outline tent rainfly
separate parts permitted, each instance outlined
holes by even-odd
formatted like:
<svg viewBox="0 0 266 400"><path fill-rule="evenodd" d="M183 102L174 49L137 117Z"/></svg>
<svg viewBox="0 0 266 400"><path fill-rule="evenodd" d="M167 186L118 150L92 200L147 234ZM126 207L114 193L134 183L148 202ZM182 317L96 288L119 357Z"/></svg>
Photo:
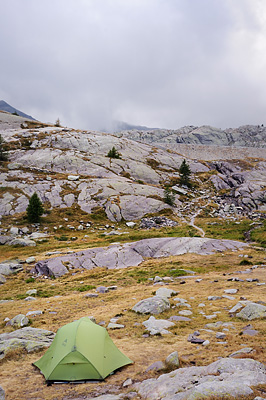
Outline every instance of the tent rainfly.
<svg viewBox="0 0 266 400"><path fill-rule="evenodd" d="M39 368L48 383L58 381L65 381L102 380L115 370L133 362L119 350L113 342L106 329L94 323L87 316L59 328L57 332L52 344L43 356L33 364Z"/></svg>

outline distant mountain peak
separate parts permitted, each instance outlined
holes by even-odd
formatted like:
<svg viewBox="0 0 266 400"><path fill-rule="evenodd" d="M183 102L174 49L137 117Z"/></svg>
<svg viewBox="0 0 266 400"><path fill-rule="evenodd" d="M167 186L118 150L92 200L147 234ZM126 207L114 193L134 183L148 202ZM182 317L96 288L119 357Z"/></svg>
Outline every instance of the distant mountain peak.
<svg viewBox="0 0 266 400"><path fill-rule="evenodd" d="M12 114L16 114L20 116L28 119L35 120L32 116L26 114L10 105L6 102L4 100L0 100L0 111L4 111L9 113Z"/></svg>

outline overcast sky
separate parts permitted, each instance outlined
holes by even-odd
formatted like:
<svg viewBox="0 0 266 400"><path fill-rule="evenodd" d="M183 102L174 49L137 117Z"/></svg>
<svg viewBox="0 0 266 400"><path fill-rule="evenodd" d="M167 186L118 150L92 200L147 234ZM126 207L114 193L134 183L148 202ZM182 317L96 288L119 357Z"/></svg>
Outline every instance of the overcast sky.
<svg viewBox="0 0 266 400"><path fill-rule="evenodd" d="M0 98L20 110L44 122L54 122L58 117L64 126L85 129L111 128L113 120L155 127L174 129L187 125L210 125L221 128L236 127L246 124L266 124L266 0L0 0Z"/></svg>

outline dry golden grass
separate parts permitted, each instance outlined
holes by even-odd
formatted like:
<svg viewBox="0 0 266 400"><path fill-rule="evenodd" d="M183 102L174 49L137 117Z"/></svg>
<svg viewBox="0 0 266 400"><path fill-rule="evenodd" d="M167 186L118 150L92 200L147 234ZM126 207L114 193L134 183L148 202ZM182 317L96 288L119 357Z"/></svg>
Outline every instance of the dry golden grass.
<svg viewBox="0 0 266 400"><path fill-rule="evenodd" d="M265 351L265 321L256 321L251 323L260 333L254 337L247 337L240 334L247 322L230 318L228 311L241 296L254 301L265 299L265 287L246 282L241 283L227 281L229 275L222 275L240 269L238 253L229 253L224 255L200 256L192 254L161 260L148 260L141 266L142 270L150 272L152 277L154 271L160 270L165 271L171 265L184 266L189 269L204 269L201 283L195 283L195 278L186 279L186 284L180 285L178 278L168 286L179 292L178 297L186 298L192 307L194 317L191 322L179 322L171 329L172 335L143 338L145 330L141 323L149 317L136 314L130 310L135 303L144 298L152 296L157 287L148 282L138 283L138 268L108 271L100 268L96 270L83 272L77 271L75 275L68 275L55 280L45 280L39 277L34 283L25 283L28 273L25 271L9 278L6 284L1 287L2 297L11 297L16 298L31 288L37 288L41 293L46 291L51 297L39 297L33 302L28 302L23 299L1 305L3 317L12 317L20 313L26 314L30 310L43 309L44 315L33 318L31 326L56 331L60 326L86 315L93 315L97 322L103 321L107 322L116 315L121 314L119 322L125 325L125 329L112 331L110 335L118 347L133 360L134 364L124 368L101 383L66 384L47 387L41 374L31 364L39 358L45 351L35 354L27 354L22 352L15 354L1 365L0 381L6 391L7 399L56 399L73 398L98 393L111 393L113 387L120 390L123 382L129 377L137 381L156 375L145 373L146 368L155 361L164 360L170 352L177 350L181 359L181 365L205 365L221 357L225 357L244 346L252 347L256 350L250 355L259 361L266 362ZM227 335L226 344L218 344L214 333L202 331L201 336L212 343L207 347L198 346L187 341L188 334L204 327L206 323L218 321L233 322L236 329L230 329ZM105 283L118 286L117 291L111 291L96 298L85 298L84 294L75 289L82 285L100 285ZM209 302L207 295L222 295L225 288L239 288L235 301L225 299ZM206 320L199 312L198 304L202 302L206 304L204 311L209 315L216 311L222 311L215 320ZM262 262L266 253L250 250L245 253L250 253L257 262ZM157 317L165 319L178 314L179 309L173 308ZM252 277L265 278L263 268L252 272ZM2 331L7 332L11 330L2 323ZM222 260L224 268L220 271L219 265ZM54 310L58 314L49 314ZM54 297L58 294L62 297Z"/></svg>
<svg viewBox="0 0 266 400"><path fill-rule="evenodd" d="M257 320L252 322L253 327L259 331L258 336L248 337L240 333L249 322L230 317L228 311L242 296L253 301L266 300L265 287L247 282L233 282L226 280L234 275L243 279L250 277L265 281L265 269L259 268L248 275L240 275L235 272L248 268L240 265L239 252L228 252L204 256L189 254L161 259L146 260L141 266L117 270L109 270L98 268L91 271L72 270L69 274L55 280L40 277L29 283L31 266L25 264L24 271L7 278L7 282L1 286L1 299L13 299L14 301L1 304L1 332L10 332L13 328L5 326L4 317L11 318L20 313L25 314L31 310L42 310L44 314L31 318L31 326L55 331L63 325L81 317L93 315L97 322L105 321L107 325L111 318L120 315L118 322L125 325L125 329L108 332L118 348L133 360L134 364L124 368L100 383L68 384L54 385L47 387L41 373L31 365L45 352L30 354L24 352L16 352L0 364L0 382L6 392L6 400L20 400L33 399L58 400L80 398L127 390L122 388L123 383L129 376L135 381L140 381L158 374L145 372L148 366L158 360L164 360L168 354L177 350L181 361L181 366L198 365L205 365L244 347L252 347L255 351L248 356L265 363L266 359L265 344L266 334L265 321ZM152 296L158 288L148 281L148 277L171 275L172 268L194 270L203 280L199 283L195 283L196 277L185 279L186 283L181 285L179 277L167 286L179 292L177 296L187 299L193 309L193 319L189 322L176 322L169 335L144 338L145 329L142 322L150 317L139 315L130 310L139 300ZM77 240L73 242L61 242L55 239L59 232L52 236L47 243L40 243L34 248L13 248L3 245L0 260L18 257L24 259L31 254L38 260L46 258L45 253L51 250L83 249L90 247L109 244L113 240L123 241L138 235L137 231L118 238L103 237L99 232L90 233L88 241L84 241L84 232L75 231L67 234L76 236ZM201 337L210 340L210 345L205 347L187 342L188 335L199 329L205 329L205 325L219 320L233 323L235 328L227 332L226 343L219 344L215 334L219 327L211 332L201 330ZM96 298L84 298L85 292L81 292L82 288L92 287L91 292L99 285L117 285L118 289L101 295ZM265 250L250 247L243 252L251 257L252 264L266 263ZM234 300L224 299L210 302L206 299L210 295L223 295L226 288L239 288ZM199 303L205 303L204 312L209 315L216 311L220 312L215 319L208 320L200 314ZM36 300L31 302L25 301L26 291L35 288L39 291ZM165 320L173 315L177 315L181 308L173 308L156 317ZM143 237L153 237L155 232L143 233ZM176 303L171 299L172 307ZM181 233L183 228L179 227Z"/></svg>

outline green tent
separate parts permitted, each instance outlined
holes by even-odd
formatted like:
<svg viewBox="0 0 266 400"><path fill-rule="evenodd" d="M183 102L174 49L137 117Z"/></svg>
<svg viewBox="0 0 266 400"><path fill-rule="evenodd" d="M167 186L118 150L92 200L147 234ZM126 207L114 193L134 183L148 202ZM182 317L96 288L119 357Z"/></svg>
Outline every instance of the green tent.
<svg viewBox="0 0 266 400"><path fill-rule="evenodd" d="M110 338L106 329L94 323L88 318L87 316L59 328L51 345L44 355L38 361L33 364L39 368L48 382L61 381L102 380L115 370L133 362L119 350Z"/></svg>

